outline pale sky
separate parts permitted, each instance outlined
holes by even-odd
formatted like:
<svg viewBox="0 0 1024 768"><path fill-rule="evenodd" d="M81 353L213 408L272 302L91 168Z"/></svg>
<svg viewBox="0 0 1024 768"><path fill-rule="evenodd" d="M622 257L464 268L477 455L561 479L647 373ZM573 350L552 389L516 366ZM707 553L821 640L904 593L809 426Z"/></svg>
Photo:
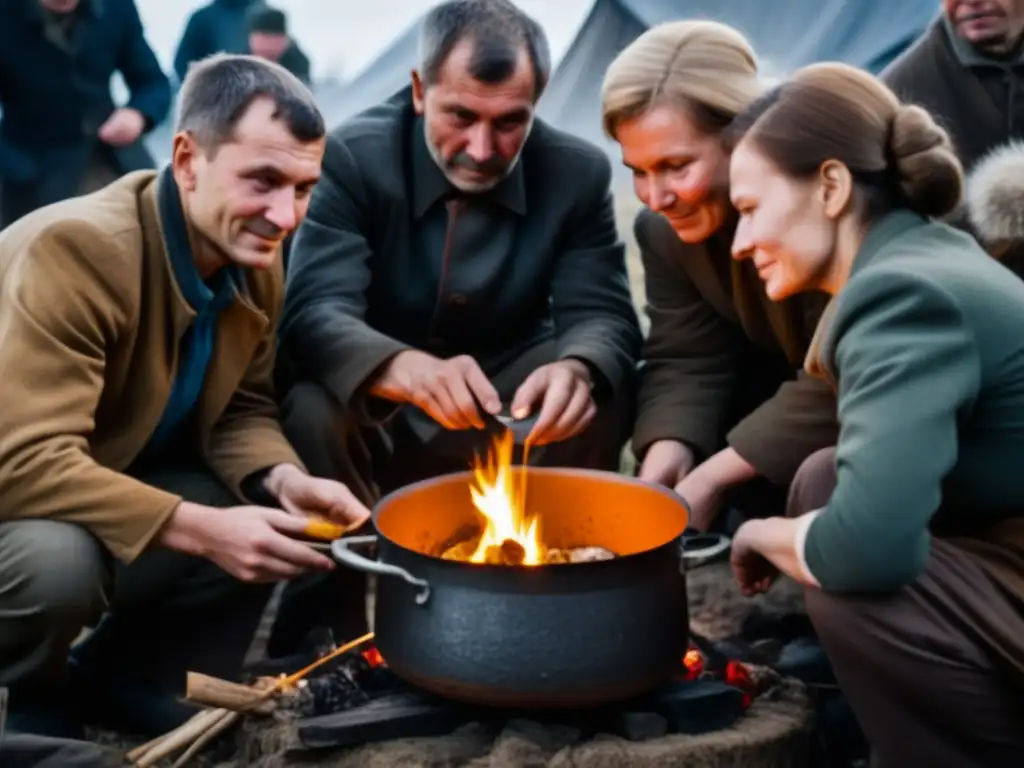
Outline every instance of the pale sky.
<svg viewBox="0 0 1024 768"><path fill-rule="evenodd" d="M435 4L435 0L268 0L288 13L292 33L312 60L314 78L318 78L341 70L350 77L367 64L414 19ZM169 70L172 56L188 15L196 8L204 4L204 0L136 0L151 45L164 66ZM546 29L556 62L571 42L593 0L514 0Z"/></svg>

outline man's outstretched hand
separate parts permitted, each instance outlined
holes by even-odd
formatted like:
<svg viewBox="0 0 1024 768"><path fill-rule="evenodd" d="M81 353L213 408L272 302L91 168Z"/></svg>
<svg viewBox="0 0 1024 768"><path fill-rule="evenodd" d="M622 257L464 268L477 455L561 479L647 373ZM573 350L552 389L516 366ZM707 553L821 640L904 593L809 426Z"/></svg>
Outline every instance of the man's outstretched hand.
<svg viewBox="0 0 1024 768"><path fill-rule="evenodd" d="M515 394L511 407L511 415L517 419L527 418L538 406L541 411L528 439L531 444L541 445L559 442L579 434L593 421L597 408L592 396L592 382L589 368L580 360L566 359L544 365L534 371L520 386Z"/></svg>

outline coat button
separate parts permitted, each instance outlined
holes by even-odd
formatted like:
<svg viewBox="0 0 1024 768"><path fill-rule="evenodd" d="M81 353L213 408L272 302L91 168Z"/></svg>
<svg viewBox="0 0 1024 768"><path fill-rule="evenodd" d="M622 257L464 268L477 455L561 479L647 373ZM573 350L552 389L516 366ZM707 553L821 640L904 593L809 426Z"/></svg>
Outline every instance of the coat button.
<svg viewBox="0 0 1024 768"><path fill-rule="evenodd" d="M450 297L450 305L457 307L463 307L467 304L468 300L467 296L460 294L455 294Z"/></svg>

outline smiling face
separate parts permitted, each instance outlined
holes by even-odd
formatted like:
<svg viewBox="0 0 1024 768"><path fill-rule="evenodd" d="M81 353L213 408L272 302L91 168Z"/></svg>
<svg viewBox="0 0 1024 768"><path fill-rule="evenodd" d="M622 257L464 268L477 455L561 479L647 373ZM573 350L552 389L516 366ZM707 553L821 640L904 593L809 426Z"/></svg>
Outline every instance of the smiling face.
<svg viewBox="0 0 1024 768"><path fill-rule="evenodd" d="M958 34L981 51L997 55L1007 53L1018 41L1024 28L1024 0L944 0L943 4L946 15L953 24Z"/></svg>
<svg viewBox="0 0 1024 768"><path fill-rule="evenodd" d="M816 176L806 180L796 180L784 174L747 141L742 141L733 152L730 165L730 191L732 203L739 215L733 246L733 257L739 260L751 258L771 300L780 301L799 292L823 289L830 273L837 240L836 191Z"/></svg>
<svg viewBox="0 0 1024 768"><path fill-rule="evenodd" d="M325 139L303 143L293 136L285 122L275 117L276 105L271 99L259 98L252 103L236 125L231 139L210 151L202 149L189 133L179 133L175 138L172 166L182 195L184 208L193 227L212 243L225 261L245 267L264 268L271 266L285 238L296 229L306 215L312 190L319 177Z"/></svg>
<svg viewBox="0 0 1024 768"><path fill-rule="evenodd" d="M620 145L624 164L632 171L635 191L638 197L648 208L665 216L680 239L688 243L701 243L721 228L728 216L727 185L728 159L719 139L701 132L683 109L670 105L660 105L617 123L614 136Z"/></svg>
<svg viewBox="0 0 1024 768"><path fill-rule="evenodd" d="M413 101L417 113L424 116L427 145L432 156L445 175L456 188L469 193L483 192L496 186L513 170L532 126L535 104L536 82L528 51L525 46L520 50L513 72L501 83L488 83L475 78L471 71L475 42L466 38L454 46L438 72L435 83L426 86L417 72L413 74Z"/></svg>

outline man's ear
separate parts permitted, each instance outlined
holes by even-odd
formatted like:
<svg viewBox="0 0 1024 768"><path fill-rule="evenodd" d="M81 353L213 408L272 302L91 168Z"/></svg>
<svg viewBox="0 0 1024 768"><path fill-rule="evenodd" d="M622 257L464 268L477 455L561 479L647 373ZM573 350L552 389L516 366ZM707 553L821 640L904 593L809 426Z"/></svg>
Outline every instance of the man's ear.
<svg viewBox="0 0 1024 768"><path fill-rule="evenodd" d="M176 183L182 191L194 191L196 184L196 163L200 156L200 150L193 136L187 132L179 132L173 137L172 149L171 168Z"/></svg>
<svg viewBox="0 0 1024 768"><path fill-rule="evenodd" d="M835 160L826 160L819 169L819 192L826 216L832 219L837 219L845 213L852 201L854 184L852 175L848 167L842 162Z"/></svg>
<svg viewBox="0 0 1024 768"><path fill-rule="evenodd" d="M418 70L414 69L411 71L412 93L413 103L415 111L418 115L423 115L425 106L425 86Z"/></svg>

